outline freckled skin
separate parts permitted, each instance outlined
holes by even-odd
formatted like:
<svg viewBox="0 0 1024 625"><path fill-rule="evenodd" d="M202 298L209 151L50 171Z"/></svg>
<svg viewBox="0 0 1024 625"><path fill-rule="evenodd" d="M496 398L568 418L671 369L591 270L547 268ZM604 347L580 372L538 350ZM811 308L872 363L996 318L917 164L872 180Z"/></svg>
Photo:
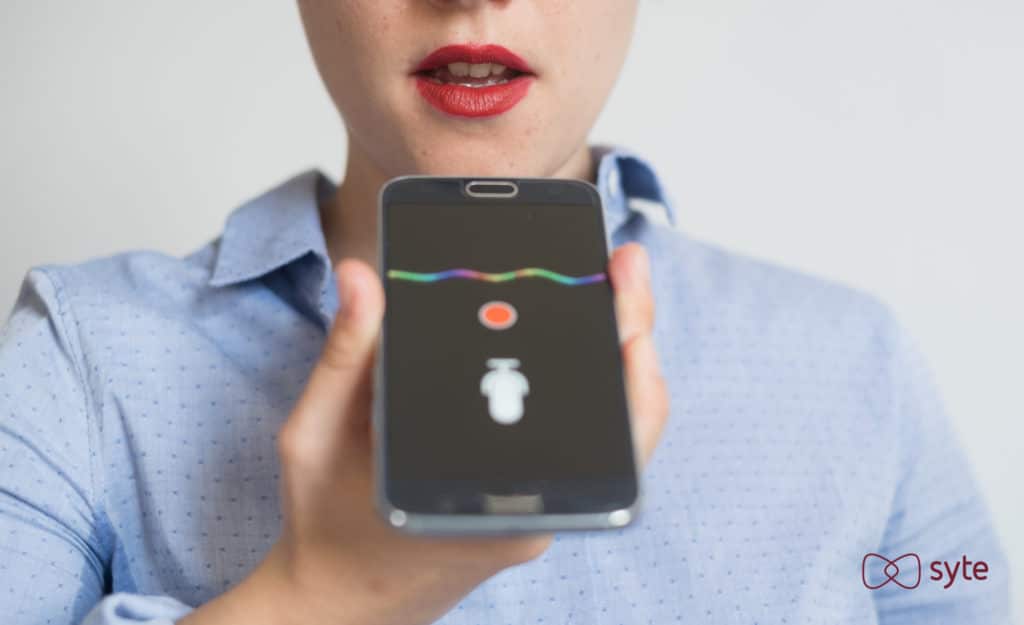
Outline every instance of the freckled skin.
<svg viewBox="0 0 1024 625"><path fill-rule="evenodd" d="M638 0L497 0L464 3L420 0L299 0L299 6L316 63L324 82L345 123L350 138L349 157L387 177L406 174L550 176L572 171L571 162L579 163L590 130L606 100L624 61L635 19ZM538 75L527 97L509 112L494 118L473 120L448 117L430 107L418 95L409 74L415 65L435 48L452 43L493 43L503 45L527 60Z"/></svg>

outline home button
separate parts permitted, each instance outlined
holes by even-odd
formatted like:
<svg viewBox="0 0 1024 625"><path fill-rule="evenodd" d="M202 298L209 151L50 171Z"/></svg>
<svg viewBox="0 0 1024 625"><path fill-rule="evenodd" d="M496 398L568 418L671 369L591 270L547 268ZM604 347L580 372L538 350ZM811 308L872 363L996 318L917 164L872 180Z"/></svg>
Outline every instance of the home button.
<svg viewBox="0 0 1024 625"><path fill-rule="evenodd" d="M506 514L537 514L543 512L543 500L540 494L495 495L484 493L483 498L484 513L501 515Z"/></svg>

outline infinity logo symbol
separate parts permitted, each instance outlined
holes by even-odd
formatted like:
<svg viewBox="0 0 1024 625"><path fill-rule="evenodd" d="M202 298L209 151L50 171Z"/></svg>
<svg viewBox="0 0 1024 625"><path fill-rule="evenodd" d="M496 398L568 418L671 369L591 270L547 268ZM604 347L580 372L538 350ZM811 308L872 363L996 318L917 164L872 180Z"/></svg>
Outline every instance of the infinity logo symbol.
<svg viewBox="0 0 1024 625"><path fill-rule="evenodd" d="M862 580L865 587L872 590L878 589L892 582L904 589L910 590L919 587L921 580L921 559L916 553L908 553L891 560L877 553L869 553L862 559ZM906 584L899 579L901 572L901 561L908 571L916 571L916 577L913 584ZM876 570L879 565L885 579L877 584L871 584L868 579L869 567Z"/></svg>

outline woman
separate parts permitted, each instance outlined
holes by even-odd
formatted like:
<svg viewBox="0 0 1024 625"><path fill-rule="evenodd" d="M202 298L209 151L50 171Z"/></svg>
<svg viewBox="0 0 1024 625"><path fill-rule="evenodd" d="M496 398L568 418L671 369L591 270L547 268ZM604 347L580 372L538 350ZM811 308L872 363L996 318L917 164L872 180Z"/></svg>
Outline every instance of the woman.
<svg viewBox="0 0 1024 625"><path fill-rule="evenodd" d="M1007 620L1006 567L978 493L916 354L883 308L861 294L695 243L671 228L675 215L652 168L634 155L588 147L587 135L620 69L631 37L637 0L336 0L301 0L300 7L313 55L350 135L347 169L337 188L316 172L298 176L234 211L221 237L183 259L138 253L30 272L0 344L0 548L0 594L5 623L406 623L931 622L995 623ZM610 263L635 432L646 469L645 512L638 525L619 531L505 539L441 540L408 537L385 528L371 510L368 434L369 367L385 301L374 267L376 193L385 179L406 174L581 177L599 185L615 250ZM929 560L984 559L990 578L951 586L910 580L909 551ZM422 66L433 51L455 44L464 56L439 66ZM870 553L899 563L880 570L895 583L877 584ZM515 68L485 44L504 47L524 60Z"/></svg>

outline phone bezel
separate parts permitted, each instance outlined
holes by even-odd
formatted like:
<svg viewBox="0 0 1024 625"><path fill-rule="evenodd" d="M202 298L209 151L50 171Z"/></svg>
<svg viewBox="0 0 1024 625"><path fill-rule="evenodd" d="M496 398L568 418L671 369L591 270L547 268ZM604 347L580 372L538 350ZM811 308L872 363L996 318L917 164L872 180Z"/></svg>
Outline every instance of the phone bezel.
<svg viewBox="0 0 1024 625"><path fill-rule="evenodd" d="M374 371L374 395L372 411L372 443L374 450L374 505L381 518L390 526L407 533L426 535L504 535L574 530L619 529L632 523L638 518L644 496L637 450L627 401L626 406L634 462L632 478L636 497L627 507L601 512L563 514L536 513L522 514L451 514L411 512L396 507L387 497L384 434L385 405L384 398L385 364L385 332L382 328L378 341L378 351ZM420 204L471 205L483 203L527 203L533 205L549 204L591 206L603 211L601 197L594 184L577 179L420 176L395 177L384 184L378 194L377 219L377 271L384 277L386 248L385 233L385 207L389 204L414 203ZM511 182L519 189L514 197L475 197L465 192L467 182ZM602 222L600 226L607 254L610 242ZM621 372L623 367L620 357L618 364Z"/></svg>

